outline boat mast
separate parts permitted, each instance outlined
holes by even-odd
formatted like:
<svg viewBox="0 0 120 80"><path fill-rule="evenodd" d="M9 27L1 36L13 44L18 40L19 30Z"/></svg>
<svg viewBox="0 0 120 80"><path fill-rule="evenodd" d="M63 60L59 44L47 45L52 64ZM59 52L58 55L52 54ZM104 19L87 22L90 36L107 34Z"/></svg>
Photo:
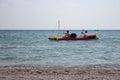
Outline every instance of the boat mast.
<svg viewBox="0 0 120 80"><path fill-rule="evenodd" d="M60 26L60 20L58 20L58 34L59 36Z"/></svg>

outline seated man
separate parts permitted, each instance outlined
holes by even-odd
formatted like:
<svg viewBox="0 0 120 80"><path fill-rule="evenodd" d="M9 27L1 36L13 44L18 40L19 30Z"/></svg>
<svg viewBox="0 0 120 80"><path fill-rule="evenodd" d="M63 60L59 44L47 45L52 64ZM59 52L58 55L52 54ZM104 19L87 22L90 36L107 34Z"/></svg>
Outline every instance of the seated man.
<svg viewBox="0 0 120 80"><path fill-rule="evenodd" d="M86 30L82 30L81 33L80 37L87 37L88 33L87 35L88 31Z"/></svg>
<svg viewBox="0 0 120 80"><path fill-rule="evenodd" d="M88 33L87 29L86 31L85 29L84 37L87 37Z"/></svg>
<svg viewBox="0 0 120 80"><path fill-rule="evenodd" d="M70 36L69 30L67 30L64 37L62 38L69 38Z"/></svg>

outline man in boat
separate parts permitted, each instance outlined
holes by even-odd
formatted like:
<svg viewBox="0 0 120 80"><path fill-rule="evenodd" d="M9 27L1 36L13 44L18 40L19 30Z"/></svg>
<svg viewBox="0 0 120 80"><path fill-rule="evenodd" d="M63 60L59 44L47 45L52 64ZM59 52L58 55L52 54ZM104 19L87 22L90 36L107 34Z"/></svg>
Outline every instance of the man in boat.
<svg viewBox="0 0 120 80"><path fill-rule="evenodd" d="M84 37L87 37L88 33L87 29L86 31L85 29Z"/></svg>
<svg viewBox="0 0 120 80"><path fill-rule="evenodd" d="M80 37L86 37L88 32L87 30L82 30L81 33Z"/></svg>
<svg viewBox="0 0 120 80"><path fill-rule="evenodd" d="M69 38L70 36L69 30L67 30L64 37L62 38Z"/></svg>

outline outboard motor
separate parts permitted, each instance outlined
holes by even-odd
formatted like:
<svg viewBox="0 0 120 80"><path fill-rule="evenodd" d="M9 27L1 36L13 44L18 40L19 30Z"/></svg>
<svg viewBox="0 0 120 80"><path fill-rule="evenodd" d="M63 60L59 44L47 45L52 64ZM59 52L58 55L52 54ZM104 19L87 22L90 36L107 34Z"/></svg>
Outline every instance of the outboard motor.
<svg viewBox="0 0 120 80"><path fill-rule="evenodd" d="M77 34L75 33L71 33L70 38L76 38L77 36Z"/></svg>

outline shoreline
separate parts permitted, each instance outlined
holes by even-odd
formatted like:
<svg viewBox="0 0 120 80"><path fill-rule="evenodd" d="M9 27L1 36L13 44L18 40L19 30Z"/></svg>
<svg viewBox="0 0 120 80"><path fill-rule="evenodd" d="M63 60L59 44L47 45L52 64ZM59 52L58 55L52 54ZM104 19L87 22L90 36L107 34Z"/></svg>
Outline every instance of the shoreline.
<svg viewBox="0 0 120 80"><path fill-rule="evenodd" d="M10 79L15 80L95 80L93 79L98 80L119 80L120 78L120 68L113 68L97 67L41 67L25 66L4 66L0 67L0 80L12 80Z"/></svg>

